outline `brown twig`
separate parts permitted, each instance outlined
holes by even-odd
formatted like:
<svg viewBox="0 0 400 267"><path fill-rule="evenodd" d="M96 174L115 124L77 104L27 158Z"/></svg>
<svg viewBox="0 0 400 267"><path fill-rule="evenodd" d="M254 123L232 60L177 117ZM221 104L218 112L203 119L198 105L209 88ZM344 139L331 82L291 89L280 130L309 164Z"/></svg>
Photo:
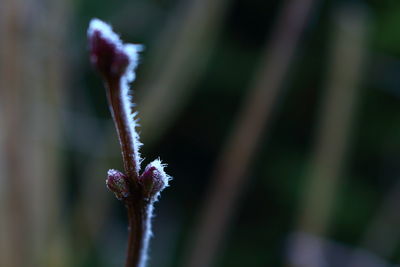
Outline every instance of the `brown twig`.
<svg viewBox="0 0 400 267"><path fill-rule="evenodd" d="M124 168L127 176L131 178L131 180L136 180L138 177L138 168L137 163L134 157L135 153L135 146L137 145L133 139L132 135L129 132L129 117L124 115L123 106L123 101L121 98L121 86L119 78L116 80L115 79L107 81L108 90L106 90L108 101L112 115L118 134L123 160Z"/></svg>
<svg viewBox="0 0 400 267"><path fill-rule="evenodd" d="M124 116L122 99L121 98L121 91L120 82L119 79L108 81L107 84L108 90L106 90L108 101L118 135L123 159L124 169L127 176L128 188L137 195L138 188L135 188L137 184L132 182L139 178L138 177L136 162L134 158L134 149L135 143L132 139L132 135L128 132L129 126L128 118ZM128 215L128 245L127 252L126 267L130 267L139 266L140 261L143 248L144 235L143 234L143 221L147 220L146 215L149 216L143 211L140 198L135 199L131 197L124 200Z"/></svg>
<svg viewBox="0 0 400 267"><path fill-rule="evenodd" d="M138 60L138 56L141 46L129 44L124 44L112 30L110 26L99 20L95 19L91 21L88 34L92 62L102 76L105 84L108 102L118 135L121 149L125 174L115 170L110 170L106 181L108 188L126 205L128 216L128 244L126 262L126 267L142 267L146 265L148 245L151 232L151 221L153 205L160 193L168 184L169 177L164 171L164 166L158 159L147 165L143 172L139 175L141 158L138 151L140 144L136 130L136 122L131 109L132 103L129 94L129 84L134 78L134 73Z"/></svg>

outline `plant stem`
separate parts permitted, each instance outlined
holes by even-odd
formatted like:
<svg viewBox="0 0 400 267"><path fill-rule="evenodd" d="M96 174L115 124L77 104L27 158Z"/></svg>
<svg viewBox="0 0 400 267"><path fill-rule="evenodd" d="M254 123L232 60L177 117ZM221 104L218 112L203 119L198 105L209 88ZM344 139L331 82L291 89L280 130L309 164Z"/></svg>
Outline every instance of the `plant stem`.
<svg viewBox="0 0 400 267"><path fill-rule="evenodd" d="M107 90L106 91L111 113L113 118L118 135L119 140L122 154L124 167L126 174L129 178L130 186L134 186L135 184L133 181L137 180L138 176L138 166L136 166L136 162L134 156L135 155L134 148L135 144L133 138L132 133L129 132L129 114L124 114L126 113L123 106L121 84L119 78L114 80L109 80L106 85Z"/></svg>
<svg viewBox="0 0 400 267"><path fill-rule="evenodd" d="M120 79L107 81L107 95L111 112L115 123L121 147L125 172L128 177L127 181L132 195L124 200L128 215L128 242L126 263L125 267L144 267L146 262L149 237L151 224L150 220L151 216L152 204L145 199L143 191L138 183L138 173L135 159L134 158L134 147L135 143L133 139L133 135L129 130L129 117L123 106L121 87Z"/></svg>
<svg viewBox="0 0 400 267"><path fill-rule="evenodd" d="M139 267L144 266L146 259L148 243L148 239L149 231L148 227L151 227L146 223L150 215L149 213L148 204L144 203L141 201L137 204L135 199L135 201L130 201L126 204L128 215L129 224L128 245L126 263L125 267Z"/></svg>
<svg viewBox="0 0 400 267"><path fill-rule="evenodd" d="M145 267L146 263L149 240L151 233L151 220L153 208L153 204L158 198L161 191L168 186L168 181L172 178L164 172L165 165L158 158L146 166L139 177L140 157L139 148L141 144L135 128L136 122L131 108L133 104L129 95L129 83L135 79L135 69L138 63L138 53L142 50L142 45L123 44L118 35L114 33L110 26L98 19L92 19L88 31L91 61L103 77L105 84L108 103L118 135L121 149L125 173L112 169L108 171L106 183L108 188L114 193L116 197L124 203L127 209L129 222L128 245L126 263L125 267Z"/></svg>

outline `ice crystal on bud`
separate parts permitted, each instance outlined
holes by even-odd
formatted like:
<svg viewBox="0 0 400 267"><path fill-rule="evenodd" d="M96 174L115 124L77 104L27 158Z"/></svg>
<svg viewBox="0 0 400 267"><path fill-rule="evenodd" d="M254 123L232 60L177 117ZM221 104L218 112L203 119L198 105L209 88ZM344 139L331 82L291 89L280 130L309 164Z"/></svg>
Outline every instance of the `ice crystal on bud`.
<svg viewBox="0 0 400 267"><path fill-rule="evenodd" d="M118 35L112 30L111 26L98 19L92 19L89 26L87 34L88 35L91 61L96 67L105 79L118 79L123 78L127 84L135 79L134 70L138 63L138 52L143 51L143 46L134 44L123 44Z"/></svg>
<svg viewBox="0 0 400 267"><path fill-rule="evenodd" d="M146 263L149 239L151 235L151 220L153 212L153 205L162 190L167 187L170 178L164 171L165 165L158 159L147 165L143 173L139 176L141 160L139 150L141 145L136 128L137 124L136 113L131 109L134 105L130 95L129 83L135 79L135 69L138 64L139 52L143 50L142 45L124 44L116 33L112 30L111 26L97 19L92 19L87 32L89 43L91 61L100 73L105 83L109 105L118 134L122 152L125 174L116 170L109 170L106 182L108 188L115 194L117 198L123 201L128 210L130 227L129 238L132 242L128 242L128 253L126 266L137 266L144 267Z"/></svg>
<svg viewBox="0 0 400 267"><path fill-rule="evenodd" d="M98 19L92 19L87 32L89 43L91 63L95 66L108 84L108 90L114 90L118 89L117 93L120 97L123 107L123 116L126 122L125 125L130 135L136 168L136 172L139 172L141 160L139 150L141 144L136 129L137 124L135 118L136 112L132 112L133 103L129 91L129 83L135 79L135 70L139 61L139 52L143 50L143 46L138 44L124 44L118 35L113 31L111 26L104 22Z"/></svg>
<svg viewBox="0 0 400 267"><path fill-rule="evenodd" d="M164 188L168 186L168 184L170 177L166 174L164 170L165 164L162 164L160 160L158 159L147 165L145 169L139 178L139 180L143 187L143 190L147 198L151 200L157 200L159 194Z"/></svg>
<svg viewBox="0 0 400 267"><path fill-rule="evenodd" d="M108 176L106 180L106 184L110 191L112 191L119 200L121 200L128 197L129 195L129 187L127 183L127 177L121 172L116 170L110 169L108 172Z"/></svg>

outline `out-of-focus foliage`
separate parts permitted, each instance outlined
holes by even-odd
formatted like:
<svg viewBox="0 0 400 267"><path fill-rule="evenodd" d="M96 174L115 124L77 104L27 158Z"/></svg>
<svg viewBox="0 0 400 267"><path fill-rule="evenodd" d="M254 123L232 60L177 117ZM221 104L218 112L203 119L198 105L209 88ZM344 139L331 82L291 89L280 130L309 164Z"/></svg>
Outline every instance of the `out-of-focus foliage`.
<svg viewBox="0 0 400 267"><path fill-rule="evenodd" d="M395 0L343 1L316 1L296 50L266 130L257 146L254 158L246 172L247 183L241 190L241 194L228 228L225 242L217 254L216 266L286 266L288 244L297 227L317 144L318 130L329 76L331 51L335 41L335 18L337 10L350 5L367 13L367 36L362 48L365 52L347 145L326 231L321 239L349 252L349 258L358 247L364 249L392 266L400 260L400 232L392 226L400 224L399 215L392 212L400 207L399 185L400 167L400 2ZM91 17L98 17L113 24L114 29L128 42L142 43L146 46L133 88L140 109L151 83L160 79L157 71L175 67L168 58L169 52L180 45L178 41L191 3L196 2L201 9L200 1L133 0L129 1L77 1L68 2L67 24L58 26L65 28L64 59L64 87L61 93L64 104L60 107L58 153L60 160L59 172L60 186L57 202L60 208L60 232L53 232L50 239L62 239L64 256L72 266L85 267L122 266L126 241L126 219L124 209L105 188L106 171L111 168L122 169L117 139L106 103L105 93L99 78L89 64L85 32ZM182 65L194 72L184 73L191 79L183 85L183 92L172 96L183 103L159 130L156 125L143 129L144 154L149 156L146 163L158 155L169 164L167 170L174 178L156 205L156 217L154 223L154 237L151 244L150 266L165 267L182 266L198 216L221 151L233 129L266 45L270 42L276 19L283 7L284 1L240 0L225 0L219 20L215 20L208 31L215 29L217 33L201 35L194 40L202 45ZM376 246L369 245L376 231L383 234ZM146 129L161 131L159 135L146 140ZM200 28L192 27L186 33L190 40ZM146 121L146 112L139 116L141 121ZM8 215L0 213L0 220ZM0 88L7 95L7 88Z"/></svg>

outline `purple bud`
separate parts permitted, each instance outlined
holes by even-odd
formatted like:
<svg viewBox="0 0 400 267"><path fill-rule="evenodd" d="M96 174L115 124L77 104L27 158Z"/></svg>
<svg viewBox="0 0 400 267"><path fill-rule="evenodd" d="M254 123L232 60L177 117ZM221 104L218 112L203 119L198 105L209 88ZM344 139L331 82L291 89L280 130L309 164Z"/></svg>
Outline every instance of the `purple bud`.
<svg viewBox="0 0 400 267"><path fill-rule="evenodd" d="M128 81L132 81L134 79L134 75L133 71L136 67L138 63L138 52L142 51L143 47L140 45L128 44L124 44L116 33L112 30L111 26L98 19L93 19L90 23L87 34L89 43L90 57L91 62L106 80L117 80L121 78L125 75Z"/></svg>
<svg viewBox="0 0 400 267"><path fill-rule="evenodd" d="M129 57L122 50L118 49L116 45L106 38L104 38L99 30L95 30L91 36L89 40L90 50L90 56L91 62L105 78L117 79L121 77L124 73L129 63Z"/></svg>
<svg viewBox="0 0 400 267"><path fill-rule="evenodd" d="M127 181L127 176L126 176L121 172L116 170L110 169L108 172L108 177L106 180L106 184L109 190L114 193L117 198L117 199L121 200L128 197L129 195L129 187Z"/></svg>
<svg viewBox="0 0 400 267"><path fill-rule="evenodd" d="M145 195L149 199L156 200L159 194L168 184L170 177L165 173L164 169L165 165L160 162L160 160L156 160L147 165L145 169L139 178L141 184Z"/></svg>

